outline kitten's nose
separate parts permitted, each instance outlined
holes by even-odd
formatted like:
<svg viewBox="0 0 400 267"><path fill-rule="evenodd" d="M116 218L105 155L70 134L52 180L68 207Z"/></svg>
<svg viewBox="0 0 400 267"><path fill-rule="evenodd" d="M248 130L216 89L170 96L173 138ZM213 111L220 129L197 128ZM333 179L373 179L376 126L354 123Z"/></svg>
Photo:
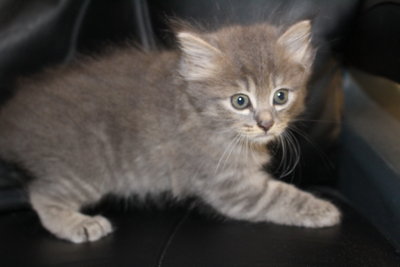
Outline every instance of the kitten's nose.
<svg viewBox="0 0 400 267"><path fill-rule="evenodd" d="M273 126L274 122L273 120L270 120L266 121L257 121L257 125L261 128L266 132Z"/></svg>
<svg viewBox="0 0 400 267"><path fill-rule="evenodd" d="M261 128L266 132L273 126L274 122L274 121L270 112L266 110L263 110L256 113L255 119L257 123L257 125Z"/></svg>

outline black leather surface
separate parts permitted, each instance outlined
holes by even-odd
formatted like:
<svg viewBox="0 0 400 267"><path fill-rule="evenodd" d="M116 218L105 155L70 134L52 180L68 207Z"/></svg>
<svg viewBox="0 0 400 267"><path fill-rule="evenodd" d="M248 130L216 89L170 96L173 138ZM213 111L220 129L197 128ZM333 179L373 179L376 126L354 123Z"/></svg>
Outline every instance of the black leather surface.
<svg viewBox="0 0 400 267"><path fill-rule="evenodd" d="M400 259L386 240L354 210L341 200L335 192L325 190L324 194L339 204L344 213L344 220L342 225L330 228L316 230L262 223L254 224L235 221L227 221L220 218L199 213L197 209L189 209L185 206L160 210L132 208L124 211L107 208L99 209L114 221L116 232L98 242L78 245L56 239L44 230L40 225L37 217L31 210L22 210L0 214L0 262L2 267L15 266L154 266L188 267L205 266L209 267L306 266L358 266L362 267L373 266L400 266Z"/></svg>
<svg viewBox="0 0 400 267"><path fill-rule="evenodd" d="M77 51L92 53L100 48L113 43L120 43L129 39L138 42L145 50L155 47L152 30L148 23L149 19L146 1L136 0L118 0L112 1L98 0L94 1L88 0L77 1L61 0L3 0L0 4L0 104L8 96L15 78L22 74L28 74L40 71L44 67L66 62L76 56Z"/></svg>
<svg viewBox="0 0 400 267"><path fill-rule="evenodd" d="M314 230L265 224L252 224L214 219L200 215L196 210L190 211L184 207L159 210L130 209L124 212L106 208L102 209L113 221L117 229L114 234L96 243L76 245L55 239L41 227L36 215L28 209L18 209L19 202L10 201L12 194L0 194L2 204L0 216L0 266L225 266L400 266L400 259L382 235L354 210L332 194L332 198L341 203L345 215L343 225L334 228ZM338 72L337 65L328 60L333 46L336 56L341 49L360 1L354 0L320 1L315 0L293 1L258 0L247 6L250 1L202 1L149 0L153 29L147 23L146 1L138 0L94 1L42 0L5 0L0 3L0 92L4 99L11 87L10 83L16 75L38 71L45 66L67 61L74 55L76 50L88 53L96 52L105 44L122 42L129 36L147 48L154 47L152 30L155 30L157 39L167 44L171 34L165 31L165 15L172 14L185 18L203 18L212 24L217 19L224 21L224 14L234 14L240 21L261 17L254 15L254 8L261 14L269 13L270 4L278 4L282 12L291 11L290 19L295 20L318 13L316 34L327 41L321 49L324 61L317 70L321 75L316 77L313 101L317 115L328 114L335 109L330 98L340 89L334 85ZM312 159L303 168L303 181L309 179L308 173L315 173L319 162ZM310 126L320 135L329 135L332 128ZM288 9L284 8L294 4L299 8Z"/></svg>
<svg viewBox="0 0 400 267"><path fill-rule="evenodd" d="M141 48L146 50L156 48L156 44L147 3L147 1L139 0L92 0L83 19L79 34L77 48L81 53L90 54L101 50L110 45L124 44L128 40L137 43Z"/></svg>
<svg viewBox="0 0 400 267"><path fill-rule="evenodd" d="M17 75L38 71L43 67L53 63L61 62L66 60L72 56L74 51L81 20L90 1L45 0L41 1L7 0L1 2L0 9L0 87L0 102L10 93L11 85Z"/></svg>
<svg viewBox="0 0 400 267"><path fill-rule="evenodd" d="M130 213L125 212L109 214L117 229L114 234L98 242L78 245L56 239L45 230L41 226L35 213L28 209L0 214L0 266L12 266L156 266L157 260L170 233L181 217L181 211L159 212L134 211Z"/></svg>
<svg viewBox="0 0 400 267"><path fill-rule="evenodd" d="M340 0L330 1L308 0L294 1L296 0L259 0L247 1L235 0L204 0L200 1L192 0L148 0L156 35L162 41L167 44L171 41L170 31L168 31L167 18L174 17L194 22L201 25L212 28L219 25L230 24L248 24L267 21L276 25L289 25L302 19L312 19L314 37L327 40L329 44L328 50L333 45L339 45L344 42L351 27L351 23L354 19L359 7L361 1L357 0Z"/></svg>
<svg viewBox="0 0 400 267"><path fill-rule="evenodd" d="M400 62L400 0L373 0L371 1L366 1L362 13L358 17L356 25L350 36L346 53L347 62L352 65L376 75L380 75L400 83L400 70L399 66Z"/></svg>
<svg viewBox="0 0 400 267"><path fill-rule="evenodd" d="M400 138L400 121L387 112L374 102L349 74L345 82L346 94L345 117L341 139L341 150L339 162L340 169L338 183L339 187L344 195L367 217L372 221L395 247L400 253ZM388 92L388 88L373 87L374 90L383 90L382 95ZM373 77L368 81L373 85ZM397 107L400 108L400 102Z"/></svg>

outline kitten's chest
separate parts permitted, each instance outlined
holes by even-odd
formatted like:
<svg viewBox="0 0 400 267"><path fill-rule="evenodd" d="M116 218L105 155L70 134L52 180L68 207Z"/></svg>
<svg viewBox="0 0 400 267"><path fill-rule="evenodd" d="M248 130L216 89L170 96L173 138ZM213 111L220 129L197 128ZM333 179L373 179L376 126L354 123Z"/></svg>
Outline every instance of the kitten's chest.
<svg viewBox="0 0 400 267"><path fill-rule="evenodd" d="M270 161L270 156L266 146L262 145L254 145L249 142L245 140L239 140L235 139L229 140L224 140L224 137L219 136L208 142L208 155L212 156L214 164L216 164L216 168L226 165L231 168L233 167L242 168L259 168L266 164Z"/></svg>
<svg viewBox="0 0 400 267"><path fill-rule="evenodd" d="M143 194L156 194L167 191L181 196L182 192L190 191L194 181L208 179L212 179L221 172L228 170L250 170L259 169L270 159L265 149L256 149L253 147L233 146L228 143L217 143L214 136L191 132L176 132L165 136L161 139L129 141L130 147L124 151L125 156L118 170L118 176L121 177L116 187L120 194L127 195L134 193Z"/></svg>

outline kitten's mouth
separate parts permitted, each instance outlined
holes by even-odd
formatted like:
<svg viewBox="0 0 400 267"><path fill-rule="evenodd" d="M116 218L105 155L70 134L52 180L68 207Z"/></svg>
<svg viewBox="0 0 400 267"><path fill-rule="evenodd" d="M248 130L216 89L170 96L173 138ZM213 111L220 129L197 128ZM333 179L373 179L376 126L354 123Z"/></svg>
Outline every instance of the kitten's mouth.
<svg viewBox="0 0 400 267"><path fill-rule="evenodd" d="M273 140L274 138L275 140L275 136L274 135L267 132L268 133L261 133L255 136L251 137L252 140L257 143L265 143L265 144Z"/></svg>
<svg viewBox="0 0 400 267"><path fill-rule="evenodd" d="M272 141L276 138L276 135L272 133L270 132L272 131L265 131L259 130L255 131L255 130L250 131L248 130L241 133L244 134L250 142L256 143L259 144L266 144Z"/></svg>

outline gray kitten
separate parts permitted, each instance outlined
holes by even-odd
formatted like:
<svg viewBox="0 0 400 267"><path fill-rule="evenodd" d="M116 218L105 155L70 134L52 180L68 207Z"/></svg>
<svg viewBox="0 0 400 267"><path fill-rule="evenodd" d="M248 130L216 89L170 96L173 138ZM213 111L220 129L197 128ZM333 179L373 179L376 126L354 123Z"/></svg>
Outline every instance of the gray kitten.
<svg viewBox="0 0 400 267"><path fill-rule="evenodd" d="M85 59L68 66L61 66L37 77L23 80L16 94L0 111L0 155L3 159L19 162L36 177L28 186L30 201L45 228L60 238L77 243L97 240L113 231L110 222L102 216L88 216L79 212L82 206L97 202L107 194L144 197L169 192L177 199L193 196L198 197L222 214L232 218L254 222L267 221L281 224L314 227L332 226L340 221L340 213L332 204L277 180L261 170L270 158L266 144L282 135L290 122L303 111L307 84L315 52L311 44L311 26L309 21L302 21L284 30L265 24L226 27L214 32L198 32L185 28L176 34L181 50L145 53L133 48L118 49L98 59Z"/></svg>

